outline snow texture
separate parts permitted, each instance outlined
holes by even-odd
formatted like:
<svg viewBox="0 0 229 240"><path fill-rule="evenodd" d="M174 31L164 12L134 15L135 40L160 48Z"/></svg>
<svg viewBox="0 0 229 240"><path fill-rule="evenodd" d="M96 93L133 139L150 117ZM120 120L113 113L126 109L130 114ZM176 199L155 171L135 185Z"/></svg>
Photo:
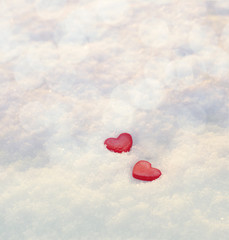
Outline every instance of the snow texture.
<svg viewBox="0 0 229 240"><path fill-rule="evenodd" d="M228 168L229 148L229 0L205 0L68 0L0 0L0 7L0 171L0 240L137 240L149 239L160 240L227 240L229 233L229 185ZM134 179L131 174L134 164L140 160L150 161L152 166L161 170L162 176L154 182L145 182ZM115 137L124 132L130 133L133 138L133 147L129 153L118 154L108 151L103 143L106 138Z"/></svg>

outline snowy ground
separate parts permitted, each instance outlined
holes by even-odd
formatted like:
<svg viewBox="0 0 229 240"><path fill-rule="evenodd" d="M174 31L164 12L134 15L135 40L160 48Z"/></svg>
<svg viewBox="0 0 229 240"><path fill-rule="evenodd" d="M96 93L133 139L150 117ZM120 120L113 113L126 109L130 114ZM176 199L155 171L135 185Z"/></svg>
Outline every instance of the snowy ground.
<svg viewBox="0 0 229 240"><path fill-rule="evenodd" d="M229 200L228 191L229 123L229 0L209 1L201 0L60 0L0 0L0 142L0 240L141 240L145 239L164 240L226 240L228 236L228 222ZM133 165L140 160L147 160L162 171L162 176L154 182L142 182L131 177ZM132 133L134 144L130 153L116 154L108 151L103 144L105 138L118 136L122 132Z"/></svg>

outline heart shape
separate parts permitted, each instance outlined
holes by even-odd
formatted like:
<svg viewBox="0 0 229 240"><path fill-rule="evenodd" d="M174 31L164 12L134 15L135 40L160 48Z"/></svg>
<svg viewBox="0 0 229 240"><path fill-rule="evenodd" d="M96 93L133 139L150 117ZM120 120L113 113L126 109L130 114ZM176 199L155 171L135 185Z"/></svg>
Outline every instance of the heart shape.
<svg viewBox="0 0 229 240"><path fill-rule="evenodd" d="M118 138L109 138L105 140L104 144L105 144L107 149L114 152L120 153L125 152L129 152L132 146L133 142L131 135L127 133L123 133L119 135Z"/></svg>
<svg viewBox="0 0 229 240"><path fill-rule="evenodd" d="M152 181L160 177L161 175L161 171L159 169L153 168L151 167L151 163L150 163L147 161L141 160L136 163L133 169L132 176L137 179L147 181Z"/></svg>

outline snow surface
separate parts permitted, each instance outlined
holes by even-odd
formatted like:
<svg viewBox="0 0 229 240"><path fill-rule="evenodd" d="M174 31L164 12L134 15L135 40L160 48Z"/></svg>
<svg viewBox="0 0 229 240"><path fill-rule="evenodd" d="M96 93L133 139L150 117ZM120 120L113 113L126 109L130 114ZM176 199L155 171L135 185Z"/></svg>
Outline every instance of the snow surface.
<svg viewBox="0 0 229 240"><path fill-rule="evenodd" d="M228 184L229 126L229 0L209 1L203 0L95 0L0 0L0 117L0 240L141 240L145 239L166 240L227 240L229 225L228 217L229 205ZM139 181L131 177L133 165L140 160L146 160L162 171L162 177L152 182ZM134 144L130 153L116 154L108 151L102 143L109 137L116 137L123 132L132 133Z"/></svg>

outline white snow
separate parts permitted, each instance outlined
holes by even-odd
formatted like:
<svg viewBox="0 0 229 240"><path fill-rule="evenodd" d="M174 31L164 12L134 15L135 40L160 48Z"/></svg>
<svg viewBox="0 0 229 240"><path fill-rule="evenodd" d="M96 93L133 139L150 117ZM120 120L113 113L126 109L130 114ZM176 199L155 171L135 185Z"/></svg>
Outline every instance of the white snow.
<svg viewBox="0 0 229 240"><path fill-rule="evenodd" d="M0 240L7 240L141 240L145 239L166 240L227 240L229 232L228 212L229 208L228 175L229 143L229 6L228 1L190 0L112 0L51 0L1 0L0 8L0 151ZM140 160L146 160L162 171L162 177L152 182L142 182L132 177L133 165ZM133 147L129 153L118 154L108 151L103 144L106 138L115 137L124 132L130 133L133 138Z"/></svg>

